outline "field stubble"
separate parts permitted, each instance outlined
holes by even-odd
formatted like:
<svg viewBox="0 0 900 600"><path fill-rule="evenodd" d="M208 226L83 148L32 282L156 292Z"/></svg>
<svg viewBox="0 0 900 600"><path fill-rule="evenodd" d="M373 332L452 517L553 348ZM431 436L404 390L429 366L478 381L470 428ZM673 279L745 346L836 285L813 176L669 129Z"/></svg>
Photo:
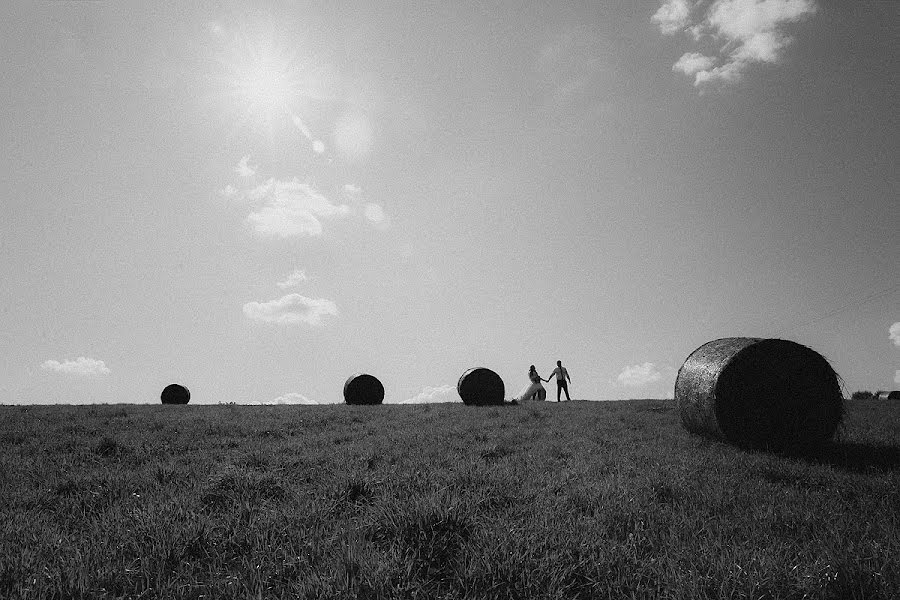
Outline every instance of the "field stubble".
<svg viewBox="0 0 900 600"><path fill-rule="evenodd" d="M0 598L603 598L900 598L900 438L896 426L898 408L880 401L853 401L841 439L812 458L747 452L684 432L669 400L611 403L541 403L510 407L475 408L458 405L380 406L177 406L0 407Z"/></svg>

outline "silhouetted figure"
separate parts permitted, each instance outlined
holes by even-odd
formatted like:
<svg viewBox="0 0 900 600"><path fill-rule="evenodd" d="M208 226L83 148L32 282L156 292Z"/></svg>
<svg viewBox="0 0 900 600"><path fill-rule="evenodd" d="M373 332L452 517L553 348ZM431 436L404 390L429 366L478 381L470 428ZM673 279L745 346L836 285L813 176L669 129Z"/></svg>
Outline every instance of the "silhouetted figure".
<svg viewBox="0 0 900 600"><path fill-rule="evenodd" d="M557 368L552 371L550 377L556 376L557 386L557 401L560 402L561 392L564 391L568 401L571 400L569 393L567 380L571 383L571 379L566 368L562 366L561 361L557 360Z"/></svg>
<svg viewBox="0 0 900 600"><path fill-rule="evenodd" d="M541 383L543 380L549 382L549 378L545 380L539 376L534 365L531 365L529 371L528 376L531 383L516 397L512 399L518 401L538 399L539 400L545 400L546 396L546 390Z"/></svg>

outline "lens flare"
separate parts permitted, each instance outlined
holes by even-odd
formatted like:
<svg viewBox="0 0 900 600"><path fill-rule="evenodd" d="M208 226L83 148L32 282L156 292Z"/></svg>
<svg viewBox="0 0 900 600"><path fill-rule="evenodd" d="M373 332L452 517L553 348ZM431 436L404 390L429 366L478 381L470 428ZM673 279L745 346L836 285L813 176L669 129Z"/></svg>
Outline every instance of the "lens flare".
<svg viewBox="0 0 900 600"><path fill-rule="evenodd" d="M244 104L250 114L267 120L289 116L291 112L291 106L299 93L298 83L292 72L290 59L268 52L250 52L234 65L233 71L232 86L236 95Z"/></svg>

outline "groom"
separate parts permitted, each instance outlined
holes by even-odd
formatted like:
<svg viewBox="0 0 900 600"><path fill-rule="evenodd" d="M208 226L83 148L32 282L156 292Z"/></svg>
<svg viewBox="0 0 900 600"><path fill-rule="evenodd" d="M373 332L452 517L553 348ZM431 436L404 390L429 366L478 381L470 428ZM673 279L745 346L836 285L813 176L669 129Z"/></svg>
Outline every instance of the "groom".
<svg viewBox="0 0 900 600"><path fill-rule="evenodd" d="M567 370L562 366L561 361L557 360L557 368L552 371L550 376L556 375L557 387L557 401L560 402L561 392L564 390L568 401L571 401L567 385L567 381L572 382Z"/></svg>

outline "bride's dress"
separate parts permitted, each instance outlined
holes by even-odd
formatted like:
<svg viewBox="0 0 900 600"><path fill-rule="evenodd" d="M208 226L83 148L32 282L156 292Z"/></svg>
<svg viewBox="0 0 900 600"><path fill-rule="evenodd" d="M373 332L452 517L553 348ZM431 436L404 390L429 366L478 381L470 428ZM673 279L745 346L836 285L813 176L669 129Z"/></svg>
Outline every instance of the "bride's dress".
<svg viewBox="0 0 900 600"><path fill-rule="evenodd" d="M534 394L537 394L536 399L542 401L546 399L546 390L539 379L538 381L528 384L514 399L519 402L531 399Z"/></svg>

